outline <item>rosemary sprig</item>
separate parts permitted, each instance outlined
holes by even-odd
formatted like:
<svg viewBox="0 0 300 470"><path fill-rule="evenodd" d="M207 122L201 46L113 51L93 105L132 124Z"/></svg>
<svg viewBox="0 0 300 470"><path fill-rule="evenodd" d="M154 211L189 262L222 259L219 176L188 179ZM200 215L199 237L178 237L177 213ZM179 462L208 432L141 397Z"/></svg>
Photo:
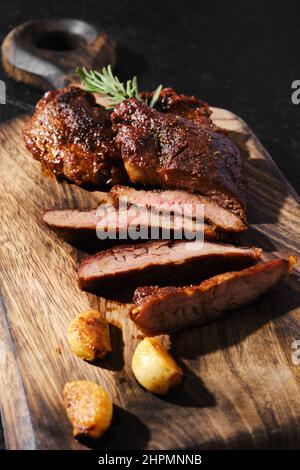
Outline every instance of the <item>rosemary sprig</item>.
<svg viewBox="0 0 300 470"><path fill-rule="evenodd" d="M154 107L159 98L161 90L162 90L163 86L161 85L159 85L155 90L153 93L152 98L149 105L150 107Z"/></svg>
<svg viewBox="0 0 300 470"><path fill-rule="evenodd" d="M125 84L120 81L117 76L113 75L110 64L106 67L105 67L100 71L92 70L88 71L84 68L77 68L76 72L80 79L83 89L87 91L104 95L109 98L106 108L111 109L115 107L115 105L126 99L133 97L140 101L142 101L138 88L137 78L135 75L131 80L127 80ZM152 98L149 104L150 107L154 107L158 99L163 85L159 85L153 93Z"/></svg>

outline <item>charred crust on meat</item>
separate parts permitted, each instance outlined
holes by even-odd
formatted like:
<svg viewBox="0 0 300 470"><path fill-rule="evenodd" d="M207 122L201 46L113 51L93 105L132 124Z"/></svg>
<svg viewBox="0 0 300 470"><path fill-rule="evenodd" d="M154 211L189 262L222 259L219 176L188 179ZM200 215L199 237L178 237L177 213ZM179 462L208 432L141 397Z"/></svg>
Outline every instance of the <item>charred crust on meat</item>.
<svg viewBox="0 0 300 470"><path fill-rule="evenodd" d="M207 103L193 96L188 96L183 94L179 94L172 88L163 88L155 105L155 110L165 113L172 113L193 121L205 126L214 126L210 118L212 112ZM144 92L141 93L141 97L148 102L152 99L153 93Z"/></svg>
<svg viewBox="0 0 300 470"><path fill-rule="evenodd" d="M117 133L116 141L120 147L126 170L132 182L144 184L151 184L166 188L181 189L202 193L218 204L231 210L238 214L241 218L245 219L245 207L244 184L242 173L243 164L239 150L231 140L225 136L206 126L202 126L190 120L171 113L161 113L132 98L117 105L112 114L113 127Z"/></svg>
<svg viewBox="0 0 300 470"><path fill-rule="evenodd" d="M63 177L77 184L90 188L104 188L108 185L128 181L120 154L115 142L115 136L111 126L110 112L101 106L97 104L93 95L76 87L71 87L66 89L47 92L38 103L33 117L28 121L23 130L23 134L27 148L32 154L34 158L44 163L45 166L58 176Z"/></svg>
<svg viewBox="0 0 300 470"><path fill-rule="evenodd" d="M163 89L154 109L133 98L122 102L116 106L113 113L97 104L93 95L75 86L66 89L47 92L37 105L35 113L25 126L23 133L26 145L35 159L39 160L56 175L67 179L79 185L92 189L104 189L112 185L131 181L139 184L172 189L183 189L205 195L218 204L234 212L245 221L245 202L241 155L234 143L212 123L210 116L211 112L207 104L193 96L180 95L170 88ZM145 93L144 98L151 97Z"/></svg>

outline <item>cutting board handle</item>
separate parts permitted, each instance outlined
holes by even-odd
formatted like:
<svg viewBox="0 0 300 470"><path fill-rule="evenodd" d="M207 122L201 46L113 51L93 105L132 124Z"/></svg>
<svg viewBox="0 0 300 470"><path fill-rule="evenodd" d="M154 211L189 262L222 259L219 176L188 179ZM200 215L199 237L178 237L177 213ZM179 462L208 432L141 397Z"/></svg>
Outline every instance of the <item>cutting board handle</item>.
<svg viewBox="0 0 300 470"><path fill-rule="evenodd" d="M5 38L2 45L2 60L5 71L16 80L32 85L42 90L47 90L51 88L60 88L78 81L74 70L79 66L89 69L94 68L98 69L109 64L114 65L116 61L116 43L106 33L83 21L74 19L61 19L59 20L51 20L29 21L13 29Z"/></svg>

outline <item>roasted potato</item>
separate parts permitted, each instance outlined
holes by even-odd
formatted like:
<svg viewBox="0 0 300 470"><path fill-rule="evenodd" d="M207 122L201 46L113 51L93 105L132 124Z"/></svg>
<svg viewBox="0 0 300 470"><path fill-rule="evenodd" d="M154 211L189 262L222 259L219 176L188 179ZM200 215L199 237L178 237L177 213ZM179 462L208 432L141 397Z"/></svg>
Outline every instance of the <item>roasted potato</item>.
<svg viewBox="0 0 300 470"><path fill-rule="evenodd" d="M170 388L174 387L180 384L183 374L181 369L168 352L161 344L157 338L153 338L147 337L140 342L133 355L132 362L132 370L138 382L149 391L156 394L163 395L167 394Z"/></svg>
<svg viewBox="0 0 300 470"><path fill-rule="evenodd" d="M70 348L76 355L85 360L91 362L105 357L111 350L109 326L103 314L96 310L88 310L78 314L74 319L69 326L67 336Z"/></svg>
<svg viewBox="0 0 300 470"><path fill-rule="evenodd" d="M64 388L64 403L68 417L73 426L73 433L74 437L87 437L93 439L99 438L109 427L111 423L113 411L113 406L111 396L99 385L89 381L73 381L66 384Z"/></svg>

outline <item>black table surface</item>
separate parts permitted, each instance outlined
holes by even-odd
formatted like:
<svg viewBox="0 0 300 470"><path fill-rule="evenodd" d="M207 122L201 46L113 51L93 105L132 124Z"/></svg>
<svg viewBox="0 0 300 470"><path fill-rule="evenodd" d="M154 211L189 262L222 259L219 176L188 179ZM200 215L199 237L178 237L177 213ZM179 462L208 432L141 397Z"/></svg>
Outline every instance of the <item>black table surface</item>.
<svg viewBox="0 0 300 470"><path fill-rule="evenodd" d="M275 1L251 0L246 1L178 0L143 1L115 0L87 0L44 2L40 0L11 0L7 2L0 0L0 36L1 42L11 28L29 19L73 17L90 22L111 34L118 42L118 59L116 72L123 79L138 75L141 89L152 89L160 83L186 94L193 94L205 100L211 105L228 109L240 116L249 124L295 189L300 193L300 132L300 105L293 104L291 98L291 83L300 78L300 2L296 0ZM0 79L5 81L7 90L7 105L0 105L0 121L5 121L21 114L31 112L41 92L10 79L0 66ZM0 446L4 447L3 436Z"/></svg>

